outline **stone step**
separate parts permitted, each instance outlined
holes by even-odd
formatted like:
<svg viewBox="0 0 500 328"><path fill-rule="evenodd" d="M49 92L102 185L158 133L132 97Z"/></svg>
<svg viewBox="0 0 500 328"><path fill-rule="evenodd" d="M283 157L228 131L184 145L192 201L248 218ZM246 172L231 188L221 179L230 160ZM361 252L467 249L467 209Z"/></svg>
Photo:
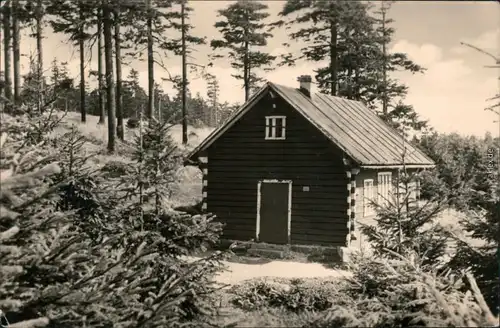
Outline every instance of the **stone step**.
<svg viewBox="0 0 500 328"><path fill-rule="evenodd" d="M284 252L280 250L273 249L255 248L251 248L247 250L247 254L253 256L263 257L273 259L283 259L284 257Z"/></svg>
<svg viewBox="0 0 500 328"><path fill-rule="evenodd" d="M289 246L287 245L268 244L266 243L252 243L250 248L252 249L256 249L273 250L284 251L289 250Z"/></svg>

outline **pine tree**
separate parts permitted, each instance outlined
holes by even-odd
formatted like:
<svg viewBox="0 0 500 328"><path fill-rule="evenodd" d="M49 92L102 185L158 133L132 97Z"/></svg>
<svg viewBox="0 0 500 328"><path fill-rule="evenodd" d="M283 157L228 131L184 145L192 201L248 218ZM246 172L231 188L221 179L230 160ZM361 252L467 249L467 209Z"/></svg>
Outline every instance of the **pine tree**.
<svg viewBox="0 0 500 328"><path fill-rule="evenodd" d="M78 46L80 55L80 105L81 121L86 122L86 83L85 79L86 75L85 68L85 43L92 36L86 31L92 24L91 18L94 18L94 4L86 1L52 0L46 9L47 14L51 16L50 24L55 33L63 33L68 35L69 40Z"/></svg>
<svg viewBox="0 0 500 328"><path fill-rule="evenodd" d="M131 117L138 120L140 116L141 109L147 101L147 94L145 90L140 86L139 81L139 74L137 70L131 69L127 77L123 82L122 94L123 100L123 109L124 117Z"/></svg>
<svg viewBox="0 0 500 328"><path fill-rule="evenodd" d="M68 315L72 306L74 311L78 306L78 289L83 286L77 282L86 270L81 266L90 264L85 249L88 244L84 239L89 237L74 228L75 218L71 212L63 212L56 210L57 194L63 192L73 174L78 174L75 166L72 172L63 169L71 162L79 161L79 157L71 155L58 146L67 144L75 135L75 130L53 142L46 136L55 125L46 118L41 116L30 118L26 121L7 122L7 131L12 129L25 132L21 148L13 134L1 150L7 159L12 158L12 149L17 150L11 170L2 172L1 223L2 237L9 237L10 242L1 248L1 269L10 268L14 270L1 270L0 289L1 307L7 321L14 327L42 327L47 325L50 319L55 326L74 325L81 320L72 321L74 314ZM64 302L73 299L68 308ZM30 138L34 131L38 138ZM55 163L56 157L60 163ZM44 130L38 129L45 126Z"/></svg>
<svg viewBox="0 0 500 328"><path fill-rule="evenodd" d="M21 76L20 67L20 55L21 57L20 48L21 38L20 34L21 26L20 28L21 20L21 8L19 0L13 0L11 9L12 9L11 16L12 14L12 33L13 55L13 62L14 84L14 103L17 105L20 101Z"/></svg>
<svg viewBox="0 0 500 328"><path fill-rule="evenodd" d="M146 12L147 46L147 52L148 74L148 97L147 118L152 119L154 115L154 82L155 84L154 75L154 49L153 26L153 19L154 11L152 7L152 0L146 0Z"/></svg>
<svg viewBox="0 0 500 328"><path fill-rule="evenodd" d="M500 228L498 218L500 214L500 210L497 173L494 169L496 160L498 145L498 139L494 139L487 135L483 138L463 137L457 135L445 136L434 135L430 138L423 139L425 146L433 152L429 153L436 159L438 181L442 183L438 195L444 191L454 194L456 199L450 204L465 214L460 220L459 230L453 232L457 245L457 251L449 265L456 270L468 269L473 273L482 292L490 308L495 314L499 314L498 285L498 235ZM472 244L465 237L471 237L481 242Z"/></svg>
<svg viewBox="0 0 500 328"><path fill-rule="evenodd" d="M219 11L219 16L224 18L213 25L221 32L222 39L216 39L211 41L211 46L213 50L222 49L227 49L229 58L231 61L231 67L239 71L240 73L232 76L238 80L242 80L245 94L245 102L249 99L251 91L262 79L258 77L256 70L263 69L269 71L276 57L261 51L254 49L258 47L263 47L267 45L267 40L273 35L262 30L267 26L263 21L270 15L266 12L269 6L257 1L238 1L231 4L226 8ZM225 58L221 55L214 55L213 58Z"/></svg>
<svg viewBox="0 0 500 328"><path fill-rule="evenodd" d="M300 23L308 23L308 25L290 33L290 39L307 44L301 50L301 54L297 56L291 55L284 55L285 64L293 65L296 60L301 59L318 62L326 61L328 65L316 71L316 79L318 83L318 87L321 91L335 96L340 95L339 91L343 90L343 94L352 97L353 89L351 79L353 74L357 72L353 66L359 58L359 53L354 54L352 45L360 42L356 38L362 37L363 42L370 29L370 20L367 13L368 7L365 3L340 1L307 1L303 0L297 1L291 0L286 2L280 14L283 18L292 17L286 22L281 20L272 24L275 26L283 26L292 27ZM340 85L342 89L338 90Z"/></svg>
<svg viewBox="0 0 500 328"><path fill-rule="evenodd" d="M146 112L146 116L151 119L154 115L154 88L155 80L154 78L155 52L160 50L162 45L157 44L157 49L155 50L155 40L164 40L164 33L168 30L166 19L167 15L164 10L171 8L172 1L162 1L146 0L144 3L128 4L130 10L134 12L134 15L130 17L130 28L124 35L124 39L131 44L133 49L127 53L130 56L137 58L142 56L142 48L145 44L147 50L148 80L148 98Z"/></svg>
<svg viewBox="0 0 500 328"><path fill-rule="evenodd" d="M102 24L102 8L97 8L97 31L98 37L97 35L98 41L98 68L97 72L98 80L98 94L99 120L99 124L105 124L106 113L105 102L104 77L103 70L104 72L103 65L103 55L104 49L103 45Z"/></svg>
<svg viewBox="0 0 500 328"><path fill-rule="evenodd" d="M124 222L131 247L138 248L137 254L152 254L140 264L128 268L135 272L137 285L146 288L150 285L155 292L139 292L137 301L129 304L136 326L148 326L155 327L184 325L191 326L200 325L199 321L191 322L196 318L204 319L203 310L210 314L210 306L204 298L214 290L209 276L218 268L220 253L193 264L188 264L181 257L212 244L217 240L221 225L212 222L213 216L191 216L169 210L167 206L175 179L175 173L182 160L182 154L173 141L169 130L173 125L167 123L162 124L155 119L151 119L143 132L137 134L133 158L136 162L130 169L131 173L123 177L126 186L130 185L132 190L129 196L131 201L124 205L117 206L115 216ZM153 275L155 281L150 280Z"/></svg>
<svg viewBox="0 0 500 328"><path fill-rule="evenodd" d="M11 34L11 7L10 3L5 3L2 7L2 25L3 29L4 55L4 90L5 98L12 101L12 91L11 58L11 45L12 41Z"/></svg>
<svg viewBox="0 0 500 328"><path fill-rule="evenodd" d="M3 46L1 41L0 44L0 97L3 97L4 95L4 91L3 93L5 81L4 78L4 73L2 69L1 68L3 64L2 52L3 50L2 46ZM3 32L3 14L1 9L0 11L0 30L2 34ZM4 101L0 102L0 110L3 110L4 108L3 109Z"/></svg>
<svg viewBox="0 0 500 328"><path fill-rule="evenodd" d="M439 214L445 209L448 202L446 193L424 203L419 202L419 173L408 173L405 162L406 149L402 155L402 168L398 170L396 177L393 181L393 187L387 199L384 195L378 195L377 199L372 199L370 206L374 207L376 211L375 225L361 225L361 230L374 250L376 255L382 257L394 258L394 254L405 257L415 253L422 262L422 265L435 265L442 262L450 239L448 233L436 220Z"/></svg>
<svg viewBox="0 0 500 328"><path fill-rule="evenodd" d="M36 38L36 61L37 69L33 72L37 73L31 77L39 84L31 90L36 93L38 99L36 103L37 111L40 112L42 108L46 107L44 96L45 96L44 85L45 80L43 76L43 45L42 45L44 21L44 4L42 0L30 1L20 1L18 0L12 3L16 6L12 16L13 20L13 46L14 68L20 72L20 68L16 68L17 62L16 57L20 57L20 51L17 43L20 43L20 35L17 31L27 27L35 31L32 35ZM14 73L15 80L19 80L16 83L20 85L20 73Z"/></svg>
<svg viewBox="0 0 500 328"><path fill-rule="evenodd" d="M184 144L188 143L187 121L188 121L187 104L187 97L188 79L187 72L188 66L193 67L198 67L195 63L187 61L192 52L191 46L203 44L205 43L205 39L192 35L191 31L193 27L188 21L189 19L189 13L194 10L189 6L187 0L180 0L180 24L173 23L172 27L181 31L181 36L180 40L173 40L171 48L176 54L178 48L175 43L180 43L180 54L182 58L182 77L181 75L182 82L182 125L183 129L182 136L182 143ZM175 11L171 13L174 18L175 16Z"/></svg>
<svg viewBox="0 0 500 328"><path fill-rule="evenodd" d="M106 101L108 117L108 151L112 154L115 150L116 123L115 104L115 99L113 64L113 54L112 50L113 46L112 29L113 23L111 15L112 15L112 4L108 1L103 1L103 25L105 66L106 74L106 89L107 101Z"/></svg>
<svg viewBox="0 0 500 328"><path fill-rule="evenodd" d="M197 327L207 325L213 310L213 305L207 297L216 290L211 277L219 268L220 253L193 263L185 261L182 255L190 255L215 243L220 233L221 225L213 222L213 215L192 216L168 210L163 201L169 197L176 171L182 157L168 133L169 127L153 122L137 140L138 163L127 168L121 176L111 176L109 164L97 172L88 162L89 156L85 153L84 138L74 128L62 136L50 140L45 133L37 140L29 138L19 156L14 156L13 149L19 149L20 133L1 137L2 168L8 159L14 164L9 171L1 171L0 224L0 308L11 325L24 327L103 327ZM26 131L38 123L13 119L4 126L7 131ZM139 197L138 188L124 188L127 184L143 186L143 197Z"/></svg>
<svg viewBox="0 0 500 328"><path fill-rule="evenodd" d="M404 99L408 91L407 86L394 78L391 78L390 73L397 71L407 71L413 73L422 73L426 70L408 58L407 54L401 53L389 53L388 47L392 40L395 30L389 25L394 21L387 17L392 1L381 1L379 10L374 12L378 17L375 18L376 28L376 34L373 38L378 46L374 52L374 58L368 62L368 77L369 85L366 85L367 91L364 98L372 108L377 108L380 117L398 129L410 128L415 131L420 131L427 128L427 122L419 118L419 116L411 105L404 104Z"/></svg>
<svg viewBox="0 0 500 328"><path fill-rule="evenodd" d="M46 89L50 90L51 94L57 94L58 98L53 104L55 108L62 111L66 111L72 108L76 108L78 102L75 96L76 91L73 86L74 82L72 78L70 78L68 69L67 62L58 62L56 58L52 61L51 74L49 80L50 82Z"/></svg>
<svg viewBox="0 0 500 328"><path fill-rule="evenodd" d="M51 71L50 82L52 85L56 85L57 84L61 81L63 73L61 71L57 58L54 58L51 65Z"/></svg>
<svg viewBox="0 0 500 328"><path fill-rule="evenodd" d="M220 104L219 117L219 122L223 123L224 122L236 112L241 106L241 104L237 103L231 104L226 101L226 102Z"/></svg>
<svg viewBox="0 0 500 328"><path fill-rule="evenodd" d="M424 72L423 68L413 62L403 53L389 53L388 48L395 30L390 27L391 20L387 17L390 1L381 1L381 9L375 12L376 18L370 15L372 7L370 3L338 1L299 1L289 0L279 15L285 18L292 17L286 21L280 20L272 24L273 27L286 26L291 29L298 23L308 23L308 25L292 31L289 35L291 39L307 44L301 50L300 54L282 54L282 65L294 65L296 61L302 59L318 62L327 61L327 65L316 71L316 79L321 92L363 102L378 113L380 117L398 129L411 128L418 131L427 128L427 123L420 119L412 107L403 103L404 98L408 91L405 85L391 77L390 73L395 71Z"/></svg>
<svg viewBox="0 0 500 328"><path fill-rule="evenodd" d="M43 113L57 98L55 94L47 94L47 99L44 98L44 103L40 103L40 98L38 94L40 83L38 76L38 64L36 58L33 56L29 56L29 70L26 74L22 76L23 80L21 87L20 97L24 103L23 109L26 108L30 115L38 115ZM42 83L46 84L45 83L45 79L46 78L42 77Z"/></svg>
<svg viewBox="0 0 500 328"><path fill-rule="evenodd" d="M80 59L80 104L81 122L86 122L86 83L85 79L86 75L85 68L85 41L90 37L85 32L85 8L82 1L80 1L78 7L79 18L78 31L78 40Z"/></svg>
<svg viewBox="0 0 500 328"><path fill-rule="evenodd" d="M211 106L208 106L209 109L208 116L205 120L209 126L217 127L219 124L218 112L219 94L220 90L218 81L215 76L211 74L206 74L207 86L207 95L211 102Z"/></svg>
<svg viewBox="0 0 500 328"><path fill-rule="evenodd" d="M466 267L473 273L477 280L480 289L485 297L487 303L493 313L497 315L500 311L500 304L498 296L500 291L498 283L498 261L500 254L498 245L499 241L500 224L498 219L500 214L500 202L494 192L489 192L481 195L482 200L481 205L477 205L467 212L467 217L461 220L461 226L471 237L483 241L482 245L472 245L460 236L455 236L457 240L457 252L449 265L456 270L460 270ZM494 183L491 184L494 191Z"/></svg>
<svg viewBox="0 0 500 328"><path fill-rule="evenodd" d="M0 172L0 180L2 184L2 188L0 191L0 197L2 200L0 204L0 273L0 324L8 326L11 322L22 321L23 327L42 327L47 326L49 322L48 318L39 316L30 318L27 320L18 320L12 321L12 317L11 313L18 310L22 307L21 301L16 298L16 280L23 276L25 269L22 264L14 260L22 251L23 245L16 242L20 235L27 232L22 230L28 228L22 226L19 218L23 216L21 213L26 207L26 205L37 199L31 199L21 198L14 193L21 191L21 194L25 194L28 188L33 189L37 181L39 181L51 175L59 172L60 168L53 163L41 168L33 168L33 170L27 171L18 170L16 166L22 163L23 157L20 157L21 163L17 160L13 164L9 170L4 170ZM0 134L0 148L5 156L12 156L8 149L7 140L10 136L6 133Z"/></svg>
<svg viewBox="0 0 500 328"><path fill-rule="evenodd" d="M121 35L120 30L121 20L120 13L121 9L119 5L116 5L114 9L114 16L115 20L114 23L115 27L114 31L115 51L116 77L116 105L117 127L117 135L120 140L124 140L124 133L122 97L122 75L121 52Z"/></svg>
<svg viewBox="0 0 500 328"><path fill-rule="evenodd" d="M158 83L155 83L155 96L156 94L155 103L155 107L157 110L156 116L158 121L161 123L164 122L165 118L162 107L166 104L164 103L165 97L165 93L164 91Z"/></svg>
<svg viewBox="0 0 500 328"><path fill-rule="evenodd" d="M206 101L201 95L198 91L194 97L191 96L188 100L188 105L191 111L190 120L190 124L191 124L196 127L202 127L204 124L204 115L208 106L207 102Z"/></svg>
<svg viewBox="0 0 500 328"><path fill-rule="evenodd" d="M186 101L187 91L187 71L186 36L186 25L185 21L186 17L186 1L182 0L181 3L181 40L182 62L182 144L186 145L188 141L187 124L187 105Z"/></svg>
<svg viewBox="0 0 500 328"><path fill-rule="evenodd" d="M471 207L475 207L477 196L489 192L490 186L486 183L478 184L476 179L479 177L486 179L485 171L482 167L484 159L487 155L488 147L492 147L492 143L487 145L486 140L477 138L473 136L463 137L457 134L451 134L447 135L443 134L433 133L433 134L422 137L419 144L434 161L437 167L432 171L425 172L424 176L428 183L423 186L423 197L429 198L436 197L443 193L450 194L449 205L460 211L465 211Z"/></svg>
<svg viewBox="0 0 500 328"><path fill-rule="evenodd" d="M43 46L42 42L43 38L44 14L44 9L43 0L37 0L36 5L35 11L36 31L37 57L37 72L38 90L37 94L38 98L37 102L38 110L39 112L41 109L41 107L44 102L44 86L43 71L44 73L43 64Z"/></svg>

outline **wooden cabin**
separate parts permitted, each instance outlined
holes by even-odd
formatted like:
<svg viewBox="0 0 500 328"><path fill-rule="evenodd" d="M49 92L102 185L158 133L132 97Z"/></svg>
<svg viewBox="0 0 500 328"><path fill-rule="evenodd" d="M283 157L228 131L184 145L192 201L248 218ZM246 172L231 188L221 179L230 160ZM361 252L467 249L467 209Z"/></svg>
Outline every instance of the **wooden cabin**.
<svg viewBox="0 0 500 328"><path fill-rule="evenodd" d="M420 150L403 140L401 135L360 102L322 94L310 95L311 76L300 76L300 88L293 88L269 82L255 94L222 126L213 131L188 157L186 164L199 166L203 172L203 210L213 213L225 224L223 239L246 241L252 240L274 244L320 245L338 247L348 246L356 235L355 221L375 215L368 199L387 196L391 189L391 181L402 165L403 146L406 148L405 164L408 169L415 170L432 167L434 163Z"/></svg>

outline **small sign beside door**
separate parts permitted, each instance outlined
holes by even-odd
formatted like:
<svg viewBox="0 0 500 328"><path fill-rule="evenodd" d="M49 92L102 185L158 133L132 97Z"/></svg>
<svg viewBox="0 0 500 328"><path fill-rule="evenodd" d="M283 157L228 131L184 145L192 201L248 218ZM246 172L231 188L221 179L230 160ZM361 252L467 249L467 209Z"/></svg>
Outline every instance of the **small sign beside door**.
<svg viewBox="0 0 500 328"><path fill-rule="evenodd" d="M309 192L310 189L309 186L303 186L302 189L304 192Z"/></svg>

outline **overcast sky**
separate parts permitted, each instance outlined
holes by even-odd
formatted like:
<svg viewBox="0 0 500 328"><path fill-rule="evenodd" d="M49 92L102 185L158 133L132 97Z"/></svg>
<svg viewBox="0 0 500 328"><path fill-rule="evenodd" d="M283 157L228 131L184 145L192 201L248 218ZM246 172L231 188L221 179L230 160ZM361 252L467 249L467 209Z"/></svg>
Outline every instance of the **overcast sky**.
<svg viewBox="0 0 500 328"><path fill-rule="evenodd" d="M499 88L498 73L495 69L483 67L494 64L492 59L466 47L459 45L461 41L470 43L494 53L499 53L500 35L500 5L494 1L489 2L471 1L440 2L436 1L401 1L394 4L390 12L396 30L392 50L407 53L413 60L428 69L424 75L401 74L397 77L409 86L409 93L406 102L413 105L422 117L430 120L431 125L441 132L458 132L464 134L484 135L487 130L498 136L498 130L493 113L482 110L488 105L487 99L493 97ZM189 1L194 10L190 22L194 27L192 33L197 36L218 37L218 32L212 25L217 19L217 10L227 6L231 1ZM78 52L65 42L64 36L47 33L44 45L46 68L55 57L59 60L69 62L71 71L75 77L78 73ZM210 70L220 81L222 101L241 102L245 96L243 90L237 81L230 76L232 72L227 62L219 61ZM311 63L303 62L292 68L283 67L264 75L269 81L290 86L296 86L296 77L303 74L314 75L313 69L318 67ZM277 31L268 46L268 50L275 54L282 52L281 43L288 41L285 31ZM204 65L208 62L209 46L198 47L194 54L196 63ZM146 86L147 77L146 62L133 62L129 65L139 71L142 86ZM180 58L173 57L163 59L172 74L180 74ZM205 82L201 79L191 79L190 88L193 94L199 92L205 97ZM284 3L283 1L267 1L272 19L276 18ZM23 54L35 50L34 40L25 38L21 46ZM157 67L155 75L158 81L167 74ZM163 88L173 95L172 87L164 82ZM22 63L24 72L28 67L26 59ZM91 66L96 69L95 56ZM124 68L124 75L128 74L129 68ZM297 50L301 45L295 45Z"/></svg>

